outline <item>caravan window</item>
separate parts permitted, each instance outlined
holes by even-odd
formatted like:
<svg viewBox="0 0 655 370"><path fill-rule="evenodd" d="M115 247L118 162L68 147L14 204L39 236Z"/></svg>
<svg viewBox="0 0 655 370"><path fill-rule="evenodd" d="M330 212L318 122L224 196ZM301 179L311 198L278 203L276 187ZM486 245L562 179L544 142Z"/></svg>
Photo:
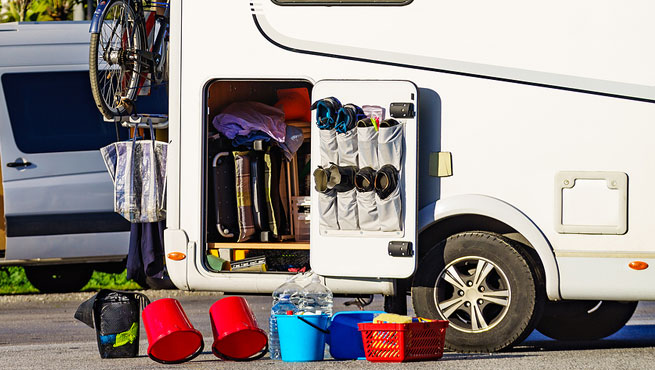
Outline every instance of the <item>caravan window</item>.
<svg viewBox="0 0 655 370"><path fill-rule="evenodd" d="M68 71L61 72L9 73L2 75L1 81L14 138L19 150L24 153L45 153L96 150L117 140L115 124L105 122L95 105L91 92L88 71ZM167 96L165 86L153 88L153 93L149 96L138 97L137 108L140 112L155 113L167 113ZM120 126L120 139L128 139L128 130Z"/></svg>

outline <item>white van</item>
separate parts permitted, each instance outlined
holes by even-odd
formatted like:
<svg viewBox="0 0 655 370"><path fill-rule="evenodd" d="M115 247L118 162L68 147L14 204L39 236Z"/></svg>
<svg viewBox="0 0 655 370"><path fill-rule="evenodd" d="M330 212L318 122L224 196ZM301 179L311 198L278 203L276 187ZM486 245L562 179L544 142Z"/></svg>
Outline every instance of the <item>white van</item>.
<svg viewBox="0 0 655 370"><path fill-rule="evenodd" d="M445 346L460 351L497 351L518 343L535 328L557 339L585 339L605 337L622 327L634 312L638 300L655 300L655 245L650 243L655 203L652 138L655 134L655 51L650 44L655 25L647 15L655 13L655 2L555 1L531 5L518 1L297 0L212 1L173 1L171 10L168 216L165 237L168 272L179 289L268 293L293 273L286 271L239 271L211 268L209 254L238 263L245 249L254 257L269 250L309 251L310 265L336 294L386 294L401 307L409 292L417 315L450 320ZM313 103L332 96L344 103L382 106L389 116L393 104L415 109L415 114L395 113L404 133L400 180L401 197L400 228L394 231L346 230L326 227L316 181L312 179L309 193L311 212L310 241L235 242L218 235L212 220L210 143L214 118L232 103L246 101L275 104L278 89L308 88ZM311 172L325 164L321 133L312 115L310 136ZM352 215L338 207L340 221Z"/></svg>
<svg viewBox="0 0 655 370"><path fill-rule="evenodd" d="M120 138L128 139L127 129L104 122L91 97L88 68L89 22L48 22L44 23L14 23L0 24L0 148L2 188L0 194L0 265L24 265L28 279L42 292L78 290L87 283L93 270L119 272L124 269L129 239L129 223L113 211L113 186L98 149ZM151 110L147 98L140 103Z"/></svg>

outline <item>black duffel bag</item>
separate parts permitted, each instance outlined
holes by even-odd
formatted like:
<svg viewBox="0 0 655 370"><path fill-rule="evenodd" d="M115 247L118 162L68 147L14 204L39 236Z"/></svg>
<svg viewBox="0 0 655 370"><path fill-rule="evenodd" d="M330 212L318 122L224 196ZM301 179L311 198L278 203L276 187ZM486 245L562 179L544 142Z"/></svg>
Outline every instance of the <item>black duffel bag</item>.
<svg viewBox="0 0 655 370"><path fill-rule="evenodd" d="M98 347L101 358L117 358L134 357L138 356L139 342L140 312L151 302L144 294L132 292L116 291L103 289L79 306L74 317L92 328L96 329Z"/></svg>

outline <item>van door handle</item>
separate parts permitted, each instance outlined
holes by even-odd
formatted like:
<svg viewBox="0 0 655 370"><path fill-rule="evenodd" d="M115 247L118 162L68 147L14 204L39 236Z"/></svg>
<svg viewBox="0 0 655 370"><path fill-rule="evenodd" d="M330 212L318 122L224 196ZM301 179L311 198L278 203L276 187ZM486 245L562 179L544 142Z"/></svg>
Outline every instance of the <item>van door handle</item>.
<svg viewBox="0 0 655 370"><path fill-rule="evenodd" d="M7 167L14 168L22 167L26 167L32 165L32 163L22 158L18 158L13 162L11 162L7 163Z"/></svg>

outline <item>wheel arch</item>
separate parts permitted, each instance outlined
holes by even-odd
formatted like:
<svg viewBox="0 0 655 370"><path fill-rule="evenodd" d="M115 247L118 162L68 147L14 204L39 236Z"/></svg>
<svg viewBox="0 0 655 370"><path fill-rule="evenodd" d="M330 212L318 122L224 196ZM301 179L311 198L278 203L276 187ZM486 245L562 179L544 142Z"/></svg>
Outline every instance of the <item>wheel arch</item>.
<svg viewBox="0 0 655 370"><path fill-rule="evenodd" d="M534 249L543 268L545 288L548 298L552 300L560 300L559 283L559 275L556 261L550 243L537 225L518 209L510 204L499 199L483 195L468 194L454 196L442 199L419 210L418 221L418 228L419 232L417 253L420 258L437 242L457 233L465 231L487 231L497 233L526 245Z"/></svg>

